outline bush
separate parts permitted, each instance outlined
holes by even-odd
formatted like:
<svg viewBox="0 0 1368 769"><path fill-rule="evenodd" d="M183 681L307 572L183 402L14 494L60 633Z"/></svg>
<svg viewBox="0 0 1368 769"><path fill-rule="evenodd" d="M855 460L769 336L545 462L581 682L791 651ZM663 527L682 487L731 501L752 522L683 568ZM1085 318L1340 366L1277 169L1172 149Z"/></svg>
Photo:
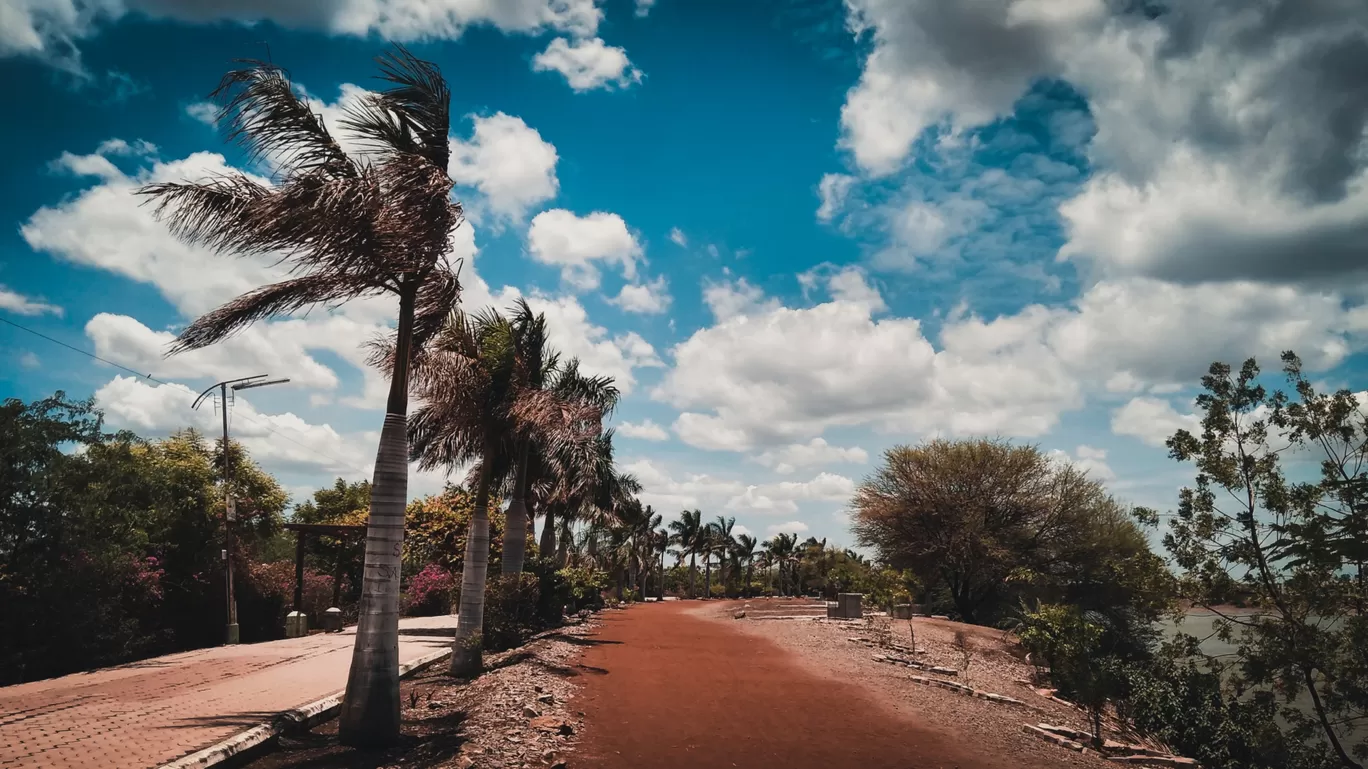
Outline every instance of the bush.
<svg viewBox="0 0 1368 769"><path fill-rule="evenodd" d="M284 638L285 615L293 609L295 571L293 562L280 561L273 563L246 563L238 573L235 582L241 641L247 643ZM310 627L321 627L324 613L331 605L333 593L333 579L306 567L304 573L302 596L303 610L307 616Z"/></svg>
<svg viewBox="0 0 1368 769"><path fill-rule="evenodd" d="M569 610L573 612L583 609L598 609L604 605L603 591L609 587L608 577L604 572L588 567L579 566L563 568L560 573L566 581L570 599Z"/></svg>
<svg viewBox="0 0 1368 769"><path fill-rule="evenodd" d="M491 579L486 588L486 602L483 629L483 643L485 651L501 651L519 646L542 627L538 617L539 595L539 581L537 575L525 572L517 575L500 575Z"/></svg>
<svg viewBox="0 0 1368 769"><path fill-rule="evenodd" d="M437 564L429 564L411 579L402 597L402 612L408 616L436 616L450 613L456 581L452 574Z"/></svg>

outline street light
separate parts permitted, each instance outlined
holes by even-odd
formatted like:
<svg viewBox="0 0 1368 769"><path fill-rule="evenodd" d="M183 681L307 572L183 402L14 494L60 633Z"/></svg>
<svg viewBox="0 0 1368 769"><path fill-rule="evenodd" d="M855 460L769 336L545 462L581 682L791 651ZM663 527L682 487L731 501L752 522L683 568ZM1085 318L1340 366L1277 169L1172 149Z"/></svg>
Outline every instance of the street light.
<svg viewBox="0 0 1368 769"><path fill-rule="evenodd" d="M236 518L235 501L232 494L232 474L229 448L228 401L228 389L236 391L289 382L289 378L261 381L268 375L263 374L232 380L223 381L206 388L192 404L192 409L197 409L213 390L218 389L222 408L223 450L225 505L224 511L225 547L221 552L225 564L226 614L226 644L236 644L240 641L233 581L233 539L231 533L231 524Z"/></svg>

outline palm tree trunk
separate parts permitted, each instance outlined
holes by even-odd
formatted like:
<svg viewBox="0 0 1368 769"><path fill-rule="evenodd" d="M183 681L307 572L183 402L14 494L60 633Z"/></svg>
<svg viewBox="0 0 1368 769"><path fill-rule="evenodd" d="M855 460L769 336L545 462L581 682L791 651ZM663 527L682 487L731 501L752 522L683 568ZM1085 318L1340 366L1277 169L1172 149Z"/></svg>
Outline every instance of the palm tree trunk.
<svg viewBox="0 0 1368 769"><path fill-rule="evenodd" d="M662 549L660 556L660 566L658 590L658 597L662 602L665 594L665 553Z"/></svg>
<svg viewBox="0 0 1368 769"><path fill-rule="evenodd" d="M552 556L556 549L556 541L553 506L549 504L545 504L545 517L539 545L539 550L541 557L548 558Z"/></svg>
<svg viewBox="0 0 1368 769"><path fill-rule="evenodd" d="M478 675L482 669L482 627L489 556L490 526L488 511L491 479L489 458L493 449L486 444L483 467L478 483L475 502L469 529L464 559L459 605L458 625L456 630L450 671L453 675L467 677Z"/></svg>
<svg viewBox="0 0 1368 769"><path fill-rule="evenodd" d="M751 589L751 584L753 569L753 562L748 561L745 576L745 585L743 586L742 595L744 597L749 597L749 593Z"/></svg>
<svg viewBox="0 0 1368 769"><path fill-rule="evenodd" d="M689 592L690 598L696 598L695 580L696 576L696 553L690 552L690 569Z"/></svg>
<svg viewBox="0 0 1368 769"><path fill-rule="evenodd" d="M339 719L339 742L358 748L382 748L394 745L400 737L400 700L398 646L400 576L407 491L408 453L407 418L409 366L417 284L415 280L401 289L395 361L373 477L367 530L363 583L353 655Z"/></svg>
<svg viewBox="0 0 1368 769"><path fill-rule="evenodd" d="M520 448L513 493L506 515L503 544L502 565L502 575L520 574L524 569L528 519L526 504L527 463L529 450L528 441L523 441Z"/></svg>
<svg viewBox="0 0 1368 769"><path fill-rule="evenodd" d="M705 569L705 598L711 599L711 554L707 552L704 553Z"/></svg>
<svg viewBox="0 0 1368 769"><path fill-rule="evenodd" d="M563 518L559 525L561 528L556 539L556 556L559 567L563 568L568 564L569 550L572 534L569 521Z"/></svg>

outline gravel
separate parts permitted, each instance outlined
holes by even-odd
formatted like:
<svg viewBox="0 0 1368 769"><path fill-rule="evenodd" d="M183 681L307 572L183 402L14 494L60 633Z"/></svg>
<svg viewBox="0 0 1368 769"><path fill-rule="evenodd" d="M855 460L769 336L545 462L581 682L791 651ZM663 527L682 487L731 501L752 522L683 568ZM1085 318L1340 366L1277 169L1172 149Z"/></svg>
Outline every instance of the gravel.
<svg viewBox="0 0 1368 769"><path fill-rule="evenodd" d="M871 620L830 621L825 619L758 622L731 619L730 608L709 607L707 614L746 633L770 639L795 654L799 664L817 676L860 684L874 699L904 717L938 729L1001 756L1012 756L1012 767L1054 768L1059 767L1115 767L1091 751L1079 754L1023 734L1022 725L1043 722L1087 729L1086 716L1081 711L1048 699L1018 681L1028 679L1034 670L1009 652L1001 631L939 619L919 618L914 619L919 662L956 669L958 676L941 678L1026 702L1031 708L986 701L936 687L913 684L912 675L935 678L933 674L872 659L879 653L864 644L849 642L848 638L876 639ZM907 620L892 621L892 642L903 647L911 647ZM964 632L972 650L966 671L964 657L955 647L955 631ZM896 656L907 657L903 652L891 652Z"/></svg>

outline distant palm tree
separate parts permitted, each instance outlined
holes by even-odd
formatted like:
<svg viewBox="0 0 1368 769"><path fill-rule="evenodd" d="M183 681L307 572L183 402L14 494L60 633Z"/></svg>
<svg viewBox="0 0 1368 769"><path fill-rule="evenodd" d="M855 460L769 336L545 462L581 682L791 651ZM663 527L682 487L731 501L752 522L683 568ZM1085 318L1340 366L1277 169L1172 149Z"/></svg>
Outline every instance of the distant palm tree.
<svg viewBox="0 0 1368 769"><path fill-rule="evenodd" d="M225 75L212 96L222 104L217 120L228 128L228 136L243 145L250 161L267 159L275 165L277 181L269 186L236 171L201 181L151 184L138 190L156 203L155 213L181 240L233 255L275 255L289 268L289 278L248 292L193 321L175 340L171 352L197 349L219 342L258 320L319 305L334 305L360 297L390 293L398 299L396 354L372 486L359 626L339 724L340 741L354 746L385 747L399 738L400 710L397 648L401 555L408 472L406 430L409 364L440 326L461 288L447 261L451 233L462 221L462 207L449 199L453 184L448 174L450 93L437 67L397 47L377 60L388 90L368 94L347 109L340 125L367 147L365 160L349 157L278 65L254 60Z"/></svg>
<svg viewBox="0 0 1368 769"><path fill-rule="evenodd" d="M544 501L544 526L539 547L542 557L551 557L554 552L558 562L564 566L566 551L557 545L558 529L567 529L574 519L594 516L586 513L598 503L607 502L610 507L615 487L621 487L612 459L612 434L609 430L594 441L561 445L556 451L533 442L528 473ZM578 359L571 359L558 367L548 388L561 398L593 407L602 418L612 413L620 395L612 377L588 376L581 373Z"/></svg>
<svg viewBox="0 0 1368 769"><path fill-rule="evenodd" d="M779 586L779 592L783 595L789 595L789 591L795 581L786 579L786 571L796 571L796 565L799 555L797 547L797 534L791 534L779 533L767 543L767 550L771 560L777 571Z"/></svg>
<svg viewBox="0 0 1368 769"><path fill-rule="evenodd" d="M753 565L756 554L756 550L758 543L755 537L749 534L742 534L736 537L731 549L731 554L734 562L738 564L745 564L744 582L742 592L742 597L748 597L751 583Z"/></svg>
<svg viewBox="0 0 1368 769"><path fill-rule="evenodd" d="M423 405L416 410L408 431L412 454L422 469L453 468L474 462L471 481L476 493L463 565L458 620L450 669L454 675L471 676L482 670L482 627L490 541L488 508L491 488L507 475L516 461L516 451L529 439L553 446L585 440L574 431L581 425L594 422L594 410L565 400L546 390L522 387L517 370L517 329L511 321L490 308L471 316L456 307L414 370L414 392Z"/></svg>
<svg viewBox="0 0 1368 769"><path fill-rule="evenodd" d="M719 514L713 523L714 537L713 547L719 558L719 581L723 588L724 597L727 593L728 579L727 564L729 555L734 542L733 532L736 521L735 517L727 518Z"/></svg>
<svg viewBox="0 0 1368 769"><path fill-rule="evenodd" d="M659 567L658 598L663 601L665 594L665 576L666 572L665 557L669 550L670 536L668 529L657 527L653 533L653 547L657 556ZM662 517L657 514L656 518Z"/></svg>
<svg viewBox="0 0 1368 769"><path fill-rule="evenodd" d="M667 525L672 534L673 540L682 553L689 555L689 598L695 598L696 555L700 552L699 547L704 528L701 519L701 510L684 510L678 520L672 521Z"/></svg>

